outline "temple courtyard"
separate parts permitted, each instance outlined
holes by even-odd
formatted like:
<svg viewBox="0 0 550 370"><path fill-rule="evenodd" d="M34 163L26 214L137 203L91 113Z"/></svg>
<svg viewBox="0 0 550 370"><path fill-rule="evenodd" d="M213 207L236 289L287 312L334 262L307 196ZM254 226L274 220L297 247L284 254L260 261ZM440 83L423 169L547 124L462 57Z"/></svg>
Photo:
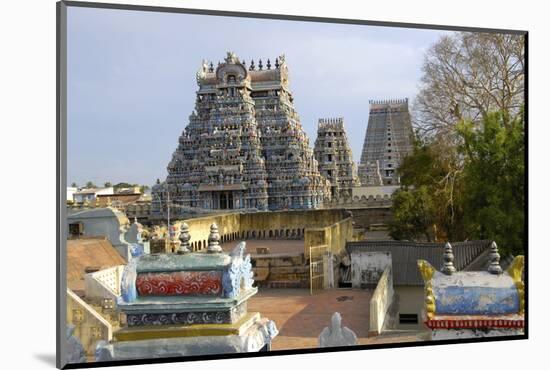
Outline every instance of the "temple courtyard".
<svg viewBox="0 0 550 370"><path fill-rule="evenodd" d="M422 334L415 332L392 332L382 335L368 338L369 326L369 303L372 296L372 291L355 289L332 289L317 292L311 296L309 289L278 289L260 288L258 294L251 298L248 303L248 311L253 312L260 312L275 322L280 334L272 341L272 350L281 350L307 348L318 348L318 336L325 327L329 326L331 317L334 312L339 312L342 317L342 325L351 329L357 336L359 344L370 344L420 341Z"/></svg>

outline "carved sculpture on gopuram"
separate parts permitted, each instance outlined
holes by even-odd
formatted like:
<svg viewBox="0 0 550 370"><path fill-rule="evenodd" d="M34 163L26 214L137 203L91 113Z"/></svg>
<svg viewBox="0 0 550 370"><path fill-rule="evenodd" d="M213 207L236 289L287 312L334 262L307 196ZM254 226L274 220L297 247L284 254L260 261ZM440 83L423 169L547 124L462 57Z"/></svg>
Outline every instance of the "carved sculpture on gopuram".
<svg viewBox="0 0 550 370"><path fill-rule="evenodd" d="M319 170L323 176L331 182L331 194L332 198L352 198L352 188L360 185L355 164L351 148L348 142L344 124L344 120L341 118L329 118L319 119L317 135L314 150L315 157L319 164Z"/></svg>
<svg viewBox="0 0 550 370"><path fill-rule="evenodd" d="M408 106L408 99L399 99L395 100L369 101L369 119L359 167L359 175L362 186L398 185L400 181L396 171L405 156L411 153L413 149L412 142L413 133Z"/></svg>
<svg viewBox="0 0 550 370"><path fill-rule="evenodd" d="M189 118L189 123L179 138L179 144L167 166L168 176L164 182L157 181L152 190L152 215L165 215L169 203L171 214L175 216L188 210L224 210L229 209L256 210L305 209L320 207L325 200L330 200L330 182L319 173L317 162L293 104L293 97L289 89L289 72L284 56L263 62L260 58L257 63L252 60L248 66L230 51L224 61L215 68L212 62L203 61L196 75L198 86L195 108Z"/></svg>

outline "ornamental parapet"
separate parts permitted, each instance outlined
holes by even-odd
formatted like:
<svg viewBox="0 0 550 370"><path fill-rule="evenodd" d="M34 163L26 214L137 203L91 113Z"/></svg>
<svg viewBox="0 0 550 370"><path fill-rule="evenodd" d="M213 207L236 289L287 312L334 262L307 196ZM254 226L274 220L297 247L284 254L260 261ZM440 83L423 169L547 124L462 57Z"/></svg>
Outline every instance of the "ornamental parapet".
<svg viewBox="0 0 550 370"><path fill-rule="evenodd" d="M274 322L264 318L257 312L247 312L247 300L258 292L254 284L250 255L245 253L245 242L241 242L230 254L214 248L219 238L216 225L212 225L208 253L190 252L185 248L178 253L144 255L131 261L124 269L121 286L121 296L118 301L118 308L126 314L127 325L113 334L114 341L99 343L96 352L96 361L140 358L147 351L147 357L161 357L179 355L197 355L210 353L209 343L213 343L217 353L248 352L269 349L272 340L278 333ZM187 232L184 241L190 239Z"/></svg>
<svg viewBox="0 0 550 370"><path fill-rule="evenodd" d="M477 337L503 335L518 335L523 333L524 323L524 308L525 304L523 275L524 256L516 256L508 270L502 271L498 262L500 257L496 251L496 244L492 243L488 271L456 271L453 265L454 258L451 244L447 243L444 253L444 264L440 272L424 260L418 260L418 267L424 281L424 310L423 317L425 326L431 331L432 339L450 339L458 337Z"/></svg>

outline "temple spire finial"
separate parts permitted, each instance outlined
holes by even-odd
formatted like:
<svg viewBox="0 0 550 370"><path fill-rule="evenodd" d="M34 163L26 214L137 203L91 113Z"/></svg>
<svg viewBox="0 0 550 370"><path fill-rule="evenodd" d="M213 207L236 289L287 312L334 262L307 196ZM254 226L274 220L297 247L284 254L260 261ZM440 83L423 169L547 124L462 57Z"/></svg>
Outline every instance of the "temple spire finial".
<svg viewBox="0 0 550 370"><path fill-rule="evenodd" d="M258 66L259 70L262 70L263 68L262 60L260 59L259 58Z"/></svg>
<svg viewBox="0 0 550 370"><path fill-rule="evenodd" d="M489 256L490 262L488 269L488 272L492 274L502 274L503 271L500 265L500 254L498 253L498 249L497 245L494 241L491 243Z"/></svg>
<svg viewBox="0 0 550 370"><path fill-rule="evenodd" d="M179 254L185 254L190 252L189 247L189 242L190 238L189 227L184 221L181 225L179 239L181 243L177 252Z"/></svg>
<svg viewBox="0 0 550 370"><path fill-rule="evenodd" d="M221 253L222 249L219 243L220 237L218 230L218 227L216 223L213 223L210 228L210 233L208 239L208 243L207 252L210 253Z"/></svg>
<svg viewBox="0 0 550 370"><path fill-rule="evenodd" d="M454 259L454 256L451 244L447 242L445 245L444 250L444 263L441 272L442 272L447 275L452 275L456 270L453 263Z"/></svg>

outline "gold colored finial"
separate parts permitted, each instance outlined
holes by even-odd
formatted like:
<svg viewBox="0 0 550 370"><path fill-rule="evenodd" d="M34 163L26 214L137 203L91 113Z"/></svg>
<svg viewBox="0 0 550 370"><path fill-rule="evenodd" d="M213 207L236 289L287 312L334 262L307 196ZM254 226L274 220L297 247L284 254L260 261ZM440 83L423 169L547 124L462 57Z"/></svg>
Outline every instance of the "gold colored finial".
<svg viewBox="0 0 550 370"><path fill-rule="evenodd" d="M524 267L524 256L522 255L518 255L520 256L516 256L512 262L507 270L508 273L512 278L515 282L521 280Z"/></svg>
<svg viewBox="0 0 550 370"><path fill-rule="evenodd" d="M519 300L519 314L524 314L525 306L525 286L522 277L524 266L524 255L520 255L515 257L507 270L507 272L513 280L516 286L518 292Z"/></svg>
<svg viewBox="0 0 550 370"><path fill-rule="evenodd" d="M426 314L428 319L433 319L435 312L435 298L433 293L432 280L435 270L431 264L425 260L418 260L417 264L425 284L425 306Z"/></svg>
<svg viewBox="0 0 550 370"><path fill-rule="evenodd" d="M431 280L433 276L435 271L433 267L430 263L425 260L418 260L417 263L420 272L422 276L425 283Z"/></svg>

